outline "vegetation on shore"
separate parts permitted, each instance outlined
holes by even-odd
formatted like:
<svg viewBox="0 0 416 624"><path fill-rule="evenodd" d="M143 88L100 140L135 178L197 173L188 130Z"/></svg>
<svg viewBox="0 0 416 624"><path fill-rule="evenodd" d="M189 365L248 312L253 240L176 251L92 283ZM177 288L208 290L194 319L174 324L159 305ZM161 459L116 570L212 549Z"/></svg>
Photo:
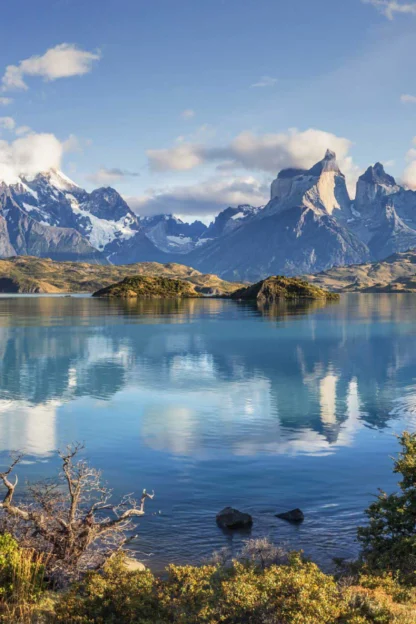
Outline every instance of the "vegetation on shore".
<svg viewBox="0 0 416 624"><path fill-rule="evenodd" d="M315 624L416 624L416 618L416 434L404 433L400 439L402 449L393 470L401 476L399 493L387 495L382 490L367 510L369 523L357 531L363 549L357 562L340 564L338 574L325 574L313 563L304 559L301 553L289 553L274 546L266 539L248 541L240 554L232 560L227 552L218 552L211 562L201 566L169 566L166 576L160 578L147 571L129 571L125 564L125 554L118 548L109 549L103 565L80 573L58 592L53 584L53 563L58 555L48 548L36 549L24 544L23 534L9 525L9 532L0 536L0 621L17 623L54 622L85 624ZM89 474L89 470L83 462L73 464L70 482L78 483L77 472L79 465ZM3 516L14 516L7 511L7 497L11 489L6 485L7 492L3 504ZM76 522L89 517L80 506ZM11 469L3 474L10 483Z"/></svg>
<svg viewBox="0 0 416 624"><path fill-rule="evenodd" d="M128 277L141 275L157 277L164 277L183 280L193 285L195 291L202 294L227 295L240 288L242 284L224 281L215 275L203 274L192 268L184 265L173 263L162 264L154 262L146 262L127 265L101 265L78 262L58 262L47 259L25 256L18 256L12 258L0 259L0 292L5 293L51 294L68 293L91 293Z"/></svg>
<svg viewBox="0 0 416 624"><path fill-rule="evenodd" d="M182 280L162 277L142 276L133 276L94 292L93 297L110 298L191 298L202 296L196 290L194 285Z"/></svg>
<svg viewBox="0 0 416 624"><path fill-rule="evenodd" d="M256 301L259 303L273 303L280 300L317 299L332 301L338 301L339 295L328 291L316 286L301 278L290 278L278 275L269 277L252 285L237 290L230 296L234 299L241 300Z"/></svg>

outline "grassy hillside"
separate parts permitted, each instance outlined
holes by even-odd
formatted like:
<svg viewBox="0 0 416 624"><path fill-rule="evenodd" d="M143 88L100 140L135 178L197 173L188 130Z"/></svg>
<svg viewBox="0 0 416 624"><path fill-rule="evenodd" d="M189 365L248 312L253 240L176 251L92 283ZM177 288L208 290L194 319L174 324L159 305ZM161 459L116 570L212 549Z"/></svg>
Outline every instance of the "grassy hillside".
<svg viewBox="0 0 416 624"><path fill-rule="evenodd" d="M99 290L94 293L93 297L116 298L162 298L166 299L173 298L189 298L203 296L196 292L195 285L183 280L162 277L142 276L135 276L126 278L120 282L111 285Z"/></svg>
<svg viewBox="0 0 416 624"><path fill-rule="evenodd" d="M339 296L312 284L303 279L297 278L287 278L283 276L272 276L268 278L250 286L241 288L232 294L233 299L256 301L260 303L272 303L276 301L283 300L312 299L337 300Z"/></svg>
<svg viewBox="0 0 416 624"><path fill-rule="evenodd" d="M395 254L383 261L372 263L342 267L336 267L318 274L305 276L308 281L317 286L328 289L334 292L390 293L411 293L416 292L416 251L412 250L407 252Z"/></svg>
<svg viewBox="0 0 416 624"><path fill-rule="evenodd" d="M223 281L215 275L203 274L190 267L174 263L164 264L149 262L117 266L109 265L105 266L74 262L56 262L51 260L25 256L0 260L0 293L67 293L94 292L130 276L142 275L147 276L158 276L183 280L194 286L196 292L203 294L214 294L218 295L229 294L235 291L241 284Z"/></svg>

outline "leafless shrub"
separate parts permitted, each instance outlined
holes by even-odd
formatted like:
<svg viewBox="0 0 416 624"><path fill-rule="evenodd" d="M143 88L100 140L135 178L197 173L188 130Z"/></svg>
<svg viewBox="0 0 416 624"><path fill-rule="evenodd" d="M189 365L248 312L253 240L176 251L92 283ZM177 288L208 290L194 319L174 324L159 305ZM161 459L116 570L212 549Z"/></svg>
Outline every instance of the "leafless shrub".
<svg viewBox="0 0 416 624"><path fill-rule="evenodd" d="M22 459L22 454L15 454L7 470L0 473L0 480L6 489L6 493L0 505L2 527L19 540L20 544L48 555L48 574L59 585L78 577L85 570L99 567L116 551L122 548L137 535L128 536L134 527L134 519L143 515L146 499L154 498L154 493L148 494L144 489L139 503L130 495L126 495L116 504L111 502L112 491L102 484L101 473L92 467L85 460L77 460L77 455L85 448L80 444L69 445L61 454L62 469L56 481L44 481L30 485L28 489L27 501L15 505L14 496L18 481L17 475L12 478L15 469Z"/></svg>
<svg viewBox="0 0 416 624"><path fill-rule="evenodd" d="M272 543L268 537L246 540L244 545L237 557L238 560L251 562L263 569L264 569L273 565L282 565L288 563L288 553L284 548L279 547Z"/></svg>

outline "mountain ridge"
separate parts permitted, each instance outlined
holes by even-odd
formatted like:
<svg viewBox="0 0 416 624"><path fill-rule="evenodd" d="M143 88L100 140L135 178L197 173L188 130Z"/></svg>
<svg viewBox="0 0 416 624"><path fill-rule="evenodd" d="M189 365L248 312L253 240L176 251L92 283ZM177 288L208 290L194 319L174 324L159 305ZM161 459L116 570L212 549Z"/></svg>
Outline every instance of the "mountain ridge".
<svg viewBox="0 0 416 624"><path fill-rule="evenodd" d="M378 161L358 178L355 200L350 199L345 179L333 151L327 150L323 159L308 169L282 169L271 185L270 201L262 208L245 205L225 208L208 227L201 222L185 223L173 215L163 214L147 217L137 215L114 188L104 187L87 192L60 171L52 170L16 180L11 185L0 181L0 258L15 255L33 255L61 260L77 260L103 264L127 264L146 261L183 263L207 273L215 273L224 278L251 281L262 279L271 274L286 274L290 276L320 272L335 266L357 264L383 258L416 247L416 192L400 186Z"/></svg>

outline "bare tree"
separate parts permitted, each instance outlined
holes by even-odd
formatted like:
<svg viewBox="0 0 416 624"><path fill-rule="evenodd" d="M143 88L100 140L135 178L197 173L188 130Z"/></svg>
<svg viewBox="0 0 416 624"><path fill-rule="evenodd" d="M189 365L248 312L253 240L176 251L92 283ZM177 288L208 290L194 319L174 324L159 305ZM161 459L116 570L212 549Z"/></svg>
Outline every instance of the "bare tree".
<svg viewBox="0 0 416 624"><path fill-rule="evenodd" d="M80 443L69 446L59 454L62 462L62 469L56 481L44 481L28 486L28 495L24 502L14 503L15 492L18 481L17 475L12 476L16 467L22 459L22 454L15 455L6 471L0 473L0 479L6 489L6 493L0 505L2 511L3 529L8 531L18 539L22 544L48 554L48 571L55 580L61 583L74 578L87 569L101 566L106 559L137 536L131 534L134 524L134 519L144 515L145 501L154 497L154 492L150 494L144 489L139 503L130 494L126 495L116 504L111 502L112 491L102 484L101 473L92 467L85 460L77 460L77 455L85 448Z"/></svg>

